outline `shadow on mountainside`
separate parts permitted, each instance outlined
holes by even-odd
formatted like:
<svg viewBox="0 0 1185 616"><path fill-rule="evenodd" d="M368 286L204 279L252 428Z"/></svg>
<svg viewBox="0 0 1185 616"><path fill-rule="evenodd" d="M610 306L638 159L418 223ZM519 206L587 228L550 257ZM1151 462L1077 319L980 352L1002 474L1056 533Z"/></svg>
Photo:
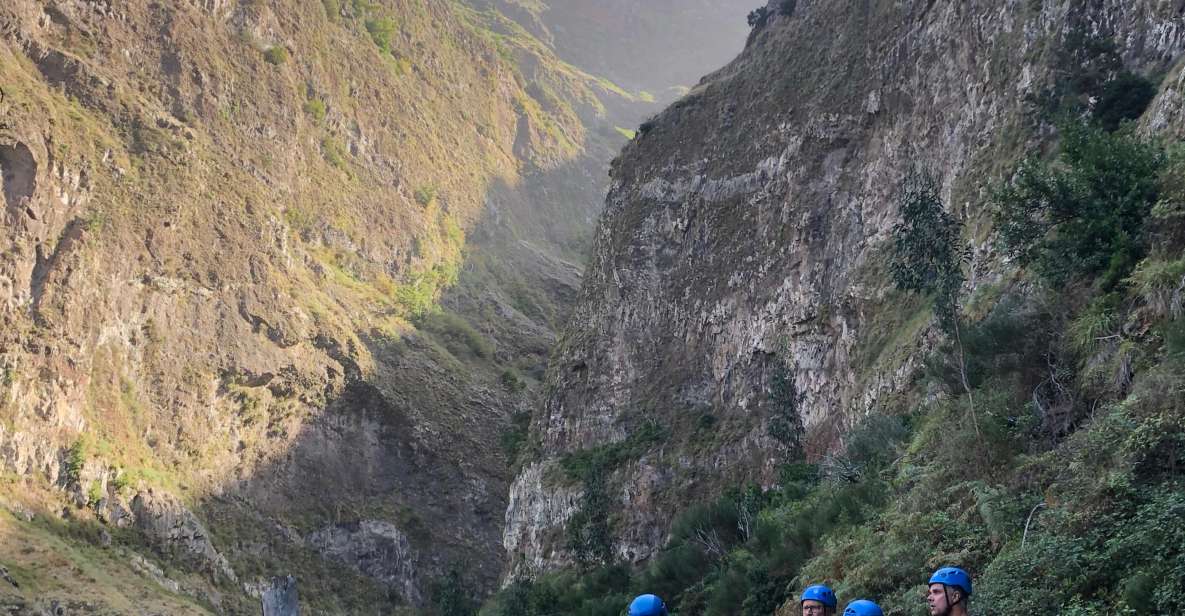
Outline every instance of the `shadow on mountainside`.
<svg viewBox="0 0 1185 616"><path fill-rule="evenodd" d="M364 375L349 350L328 347L344 375L321 409L311 411L299 421L290 446L216 494L202 499L194 511L208 526L215 547L229 559L241 582L295 574L304 604L328 610L336 606L352 609L429 603L435 584L451 569L460 570L467 592L480 597L494 591L504 566L501 530L512 472L504 442L514 417L527 415L539 401L539 386L556 332L577 296L582 266L573 260L583 252L603 198L599 184L609 157L603 151L526 178L518 187L499 182L489 188L485 212L471 233L458 284L442 293L439 312L411 319L417 328L395 337L376 331L358 333L374 367Z"/></svg>

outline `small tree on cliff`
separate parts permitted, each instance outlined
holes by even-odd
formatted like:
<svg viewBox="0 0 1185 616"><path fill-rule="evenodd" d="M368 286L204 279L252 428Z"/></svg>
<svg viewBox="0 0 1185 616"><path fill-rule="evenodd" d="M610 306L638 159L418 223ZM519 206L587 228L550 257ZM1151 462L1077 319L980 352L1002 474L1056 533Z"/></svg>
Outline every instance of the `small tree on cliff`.
<svg viewBox="0 0 1185 616"><path fill-rule="evenodd" d="M750 28L761 28L766 24L771 14L767 7L762 6L750 12L747 16L747 22Z"/></svg>
<svg viewBox="0 0 1185 616"><path fill-rule="evenodd" d="M933 293L935 298L935 311L940 327L949 334L956 328L959 293L964 281L961 263L964 250L961 241L961 224L946 210L939 196L935 179L926 173L914 172L906 180L899 206L902 220L893 227L893 252L889 267L894 284L901 290L922 293Z"/></svg>
<svg viewBox="0 0 1185 616"><path fill-rule="evenodd" d="M449 569L447 573L433 584L432 594L433 612L436 616L473 616L477 611L468 588L459 570L455 567Z"/></svg>
<svg viewBox="0 0 1185 616"><path fill-rule="evenodd" d="M962 225L947 211L938 193L938 186L933 176L925 172L913 172L906 178L899 205L902 220L893 227L893 249L889 267L894 284L901 290L934 295L934 310L940 328L955 339L957 347L957 359L960 379L969 401L971 418L978 434L978 427L975 417L973 396L967 375L966 361L961 339L959 319L959 296L965 280L962 267L968 256L967 248L962 240Z"/></svg>

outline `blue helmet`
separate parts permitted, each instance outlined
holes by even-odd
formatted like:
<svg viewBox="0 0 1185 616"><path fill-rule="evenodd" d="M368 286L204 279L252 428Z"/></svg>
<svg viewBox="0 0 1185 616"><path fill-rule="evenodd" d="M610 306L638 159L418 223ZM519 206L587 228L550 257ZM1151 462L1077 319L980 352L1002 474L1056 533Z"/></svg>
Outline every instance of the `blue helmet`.
<svg viewBox="0 0 1185 616"><path fill-rule="evenodd" d="M663 601L658 597L652 594L645 594L639 596L632 601L629 607L629 616L667 616L668 612Z"/></svg>
<svg viewBox="0 0 1185 616"><path fill-rule="evenodd" d="M808 600L817 601L833 609L837 606L837 599L835 594L829 587L819 584L809 586L804 590L800 599L800 604Z"/></svg>
<svg viewBox="0 0 1185 616"><path fill-rule="evenodd" d="M969 597L972 593L972 582L970 576L962 569L955 567L943 567L934 572L929 580L929 584L939 583L947 586L951 586L959 588Z"/></svg>
<svg viewBox="0 0 1185 616"><path fill-rule="evenodd" d="M860 599L849 603L842 616L884 616L881 608L875 603L869 600Z"/></svg>

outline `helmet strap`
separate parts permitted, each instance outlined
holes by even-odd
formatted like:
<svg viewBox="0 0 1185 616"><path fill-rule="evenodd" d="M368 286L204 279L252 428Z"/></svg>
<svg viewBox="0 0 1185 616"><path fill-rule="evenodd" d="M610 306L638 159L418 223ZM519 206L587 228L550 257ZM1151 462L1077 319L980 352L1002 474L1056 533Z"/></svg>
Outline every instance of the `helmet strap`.
<svg viewBox="0 0 1185 616"><path fill-rule="evenodd" d="M959 599L952 603L949 597L948 586L947 584L943 584L944 597L946 601L946 608L941 616L950 616L955 606L964 601L965 593L962 589L959 590Z"/></svg>

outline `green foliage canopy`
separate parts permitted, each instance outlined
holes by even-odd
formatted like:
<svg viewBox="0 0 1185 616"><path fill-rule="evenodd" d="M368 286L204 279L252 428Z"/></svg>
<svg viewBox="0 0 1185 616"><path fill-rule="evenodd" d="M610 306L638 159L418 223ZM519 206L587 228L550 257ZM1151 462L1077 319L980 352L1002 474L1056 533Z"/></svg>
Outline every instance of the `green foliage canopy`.
<svg viewBox="0 0 1185 616"><path fill-rule="evenodd" d="M901 221L893 227L893 250L889 268L894 284L901 290L935 294L935 311L942 326L950 330L956 316L958 295L964 281L961 265L964 253L961 241L961 225L945 208L938 194L938 186L933 177L925 173L914 173L907 179L900 203Z"/></svg>
<svg viewBox="0 0 1185 616"><path fill-rule="evenodd" d="M1008 253L1024 265L1031 264L1041 277L1054 284L1107 271L1103 284L1112 284L1130 271L1145 252L1141 228L1157 199L1159 174L1165 160L1160 148L1143 140L1129 130L1110 133L1100 128L1077 123L1063 126L1060 153L1057 160L1051 163L1030 157L1020 164L1014 178L995 197L995 221L1001 241Z"/></svg>

